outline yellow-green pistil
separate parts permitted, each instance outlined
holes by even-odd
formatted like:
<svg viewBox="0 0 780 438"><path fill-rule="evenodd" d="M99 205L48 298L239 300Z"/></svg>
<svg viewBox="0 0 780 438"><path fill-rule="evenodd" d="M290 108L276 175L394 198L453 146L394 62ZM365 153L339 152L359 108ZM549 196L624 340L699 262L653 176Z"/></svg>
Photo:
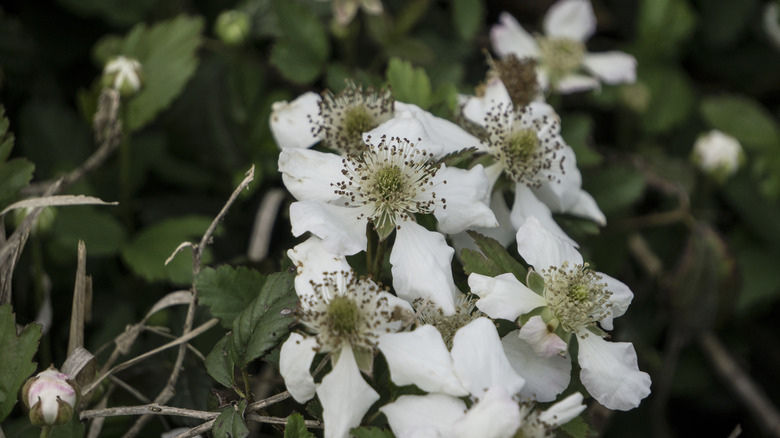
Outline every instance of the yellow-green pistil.
<svg viewBox="0 0 780 438"><path fill-rule="evenodd" d="M537 40L540 48L542 61L548 70L551 80L556 81L565 76L579 69L583 62L585 51L585 46L582 42L567 38L548 38L542 37Z"/></svg>
<svg viewBox="0 0 780 438"><path fill-rule="evenodd" d="M511 133L506 140L500 149L498 158L503 162L507 173L515 182L520 182L529 177L528 173L533 172L532 167L534 159L537 156L539 148L539 140L536 133L533 129L521 129Z"/></svg>
<svg viewBox="0 0 780 438"><path fill-rule="evenodd" d="M360 141L362 141L362 134L375 128L377 124L373 117L369 113L367 109L363 106L356 106L345 110L343 124L345 137L356 138Z"/></svg>
<svg viewBox="0 0 780 438"><path fill-rule="evenodd" d="M343 296L336 296L329 302L327 310L327 319L334 332L344 335L352 334L358 332L358 325L360 321L360 313L357 304L350 298Z"/></svg>
<svg viewBox="0 0 780 438"><path fill-rule="evenodd" d="M612 294L607 288L607 284L603 282L600 275L588 268L588 265L576 265L569 270L568 263L564 263L560 268L553 267L543 272L546 287L544 293L549 308L552 312L554 317L567 332L573 332L593 326L607 315L611 305L609 301Z"/></svg>

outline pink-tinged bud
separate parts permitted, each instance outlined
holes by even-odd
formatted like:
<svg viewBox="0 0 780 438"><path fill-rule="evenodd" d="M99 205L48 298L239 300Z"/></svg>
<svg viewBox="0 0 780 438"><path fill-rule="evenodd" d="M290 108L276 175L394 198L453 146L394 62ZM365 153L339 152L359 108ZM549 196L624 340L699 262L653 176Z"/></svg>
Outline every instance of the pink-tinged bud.
<svg viewBox="0 0 780 438"><path fill-rule="evenodd" d="M40 426L64 424L69 421L73 413L79 397L79 393L75 383L71 381L69 375L61 373L52 366L50 368L29 379L25 384L22 390L22 400L30 411L30 421L35 425Z"/></svg>

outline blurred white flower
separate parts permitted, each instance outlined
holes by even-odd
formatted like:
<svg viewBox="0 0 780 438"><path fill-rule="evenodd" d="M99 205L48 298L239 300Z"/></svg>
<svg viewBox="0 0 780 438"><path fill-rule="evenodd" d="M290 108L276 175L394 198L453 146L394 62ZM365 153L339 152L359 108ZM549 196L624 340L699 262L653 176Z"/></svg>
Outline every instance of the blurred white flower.
<svg viewBox="0 0 780 438"><path fill-rule="evenodd" d="M372 15L378 15L384 12L381 0L317 0L320 1L331 1L336 24L343 27L348 25L356 15L358 8L362 8L365 13Z"/></svg>
<svg viewBox="0 0 780 438"><path fill-rule="evenodd" d="M560 0L549 9L544 19L543 26L545 34L534 37L524 30L513 16L507 13L502 13L499 18L500 23L493 26L490 33L493 49L502 57L513 53L520 58L528 57L535 58L538 63L538 79L542 89L553 88L562 93L567 93L598 88L601 81L611 84L634 82L636 78L636 60L632 55L617 51L598 53L588 53L584 42L596 31L596 18L590 0Z"/></svg>
<svg viewBox="0 0 780 438"><path fill-rule="evenodd" d="M604 340L607 335L602 329L609 330L613 329L613 319L625 313L633 297L631 290L623 283L605 274L591 270L571 243L550 232L532 216L517 231L518 253L537 270L529 275L541 275L544 281L543 290L532 291L510 274L503 274L493 278L477 274L470 274L469 282L472 292L479 296L477 307L491 317L523 322L522 329L506 336L519 336L519 340L503 344L510 359L531 355L536 356L525 363L513 363L516 369L528 369L544 378L553 380L556 387L562 391L568 384L567 367L557 363L567 354L568 343L572 335L578 337L578 362L581 368L580 379L585 387L594 398L609 409L628 410L637 406L650 392L650 376L638 369L636 353L631 343L615 343ZM529 380L533 379L530 374L523 374Z"/></svg>
<svg viewBox="0 0 780 438"><path fill-rule="evenodd" d="M29 416L32 424L40 426L64 424L69 421L73 414L79 397L78 391L71 380L69 375L61 373L52 366L50 368L29 379L25 384L22 390L22 400L30 410Z"/></svg>
<svg viewBox="0 0 780 438"><path fill-rule="evenodd" d="M771 44L777 49L780 50L780 4L776 1L770 1L765 5L763 13L763 26Z"/></svg>
<svg viewBox="0 0 780 438"><path fill-rule="evenodd" d="M111 87L117 90L124 96L129 96L134 94L139 91L142 85L142 66L137 60L123 56L117 56L107 63L104 68L103 75L104 85Z"/></svg>
<svg viewBox="0 0 780 438"><path fill-rule="evenodd" d="M702 135L696 140L692 154L692 160L706 173L720 181L724 180L736 172L744 160L744 152L738 140L733 137L716 130L712 130L706 134Z"/></svg>
<svg viewBox="0 0 780 438"><path fill-rule="evenodd" d="M360 370L371 373L374 349L381 335L401 329L404 320L411 318L412 310L408 303L383 290L369 279L357 278L343 256L336 256L325 250L320 239L313 237L289 251L288 255L297 267L295 286L300 302L298 317L306 331L304 335L292 333L280 350L280 372L291 395L299 404L310 400L316 392L322 404L326 437L348 437L350 429L357 426L365 413L380 396L363 380ZM313 359L316 353L330 353L333 370L317 385L309 371Z"/></svg>

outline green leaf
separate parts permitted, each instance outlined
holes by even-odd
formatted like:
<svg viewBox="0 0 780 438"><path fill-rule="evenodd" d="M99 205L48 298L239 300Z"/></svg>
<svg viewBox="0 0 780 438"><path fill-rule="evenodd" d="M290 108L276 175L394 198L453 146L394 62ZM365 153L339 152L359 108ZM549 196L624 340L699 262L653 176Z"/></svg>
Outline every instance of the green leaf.
<svg viewBox="0 0 780 438"><path fill-rule="evenodd" d="M743 95L730 94L732 95L709 96L702 99L700 109L706 121L713 127L736 138L745 146L762 147L771 148L779 145L780 137L780 131L772 115L758 101Z"/></svg>
<svg viewBox="0 0 780 438"><path fill-rule="evenodd" d="M650 101L642 116L643 127L649 132L654 133L664 132L685 122L689 117L693 109L695 95L690 81L683 71L676 67L666 66L665 67L645 68L641 69L639 75L640 80L646 84L650 91Z"/></svg>
<svg viewBox="0 0 780 438"><path fill-rule="evenodd" d="M32 177L35 166L24 158L16 158L6 162L14 145L14 136L9 130L9 122L5 115L5 111L4 107L0 105L0 210L15 201L18 195L20 189L28 185Z"/></svg>
<svg viewBox="0 0 780 438"><path fill-rule="evenodd" d="M701 16L701 23L702 33L704 37L710 44L718 46L724 46L735 41L738 36L744 31L751 17L755 12L758 0L744 0L740 1L724 0L708 0L697 4L700 10Z"/></svg>
<svg viewBox="0 0 780 438"><path fill-rule="evenodd" d="M10 304L0 306L0 348L3 358L0 362L0 421L4 420L12 410L17 401L17 395L24 382L36 369L36 364L32 360L36 352L41 335L41 326L37 324L31 324L24 327L20 334L16 336L16 321Z"/></svg>
<svg viewBox="0 0 780 438"><path fill-rule="evenodd" d="M465 40L469 40L473 38L479 30L483 20L484 12L484 8L480 0L454 0L453 5L453 18L456 29L460 37Z"/></svg>
<svg viewBox="0 0 780 438"><path fill-rule="evenodd" d="M247 400L242 400L235 405L229 405L225 407L215 421L213 429L213 434L215 438L244 438L250 435L243 418L247 405Z"/></svg>
<svg viewBox="0 0 780 438"><path fill-rule="evenodd" d="M638 15L639 19L638 26L638 39L643 52L651 56L671 58L676 56L681 47L681 43L691 35L697 19L686 0L643 0Z"/></svg>
<svg viewBox="0 0 780 438"><path fill-rule="evenodd" d="M569 436L573 438L587 438L590 428L586 421L580 416L573 419L567 423L560 426L560 430L564 432Z"/></svg>
<svg viewBox="0 0 780 438"><path fill-rule="evenodd" d="M461 254L464 264L464 269L467 274L476 273L493 277L506 273L512 273L521 282L525 281L527 274L527 269L509 254L507 250L496 240L473 231L468 231L468 233L475 241L480 251L465 249Z"/></svg>
<svg viewBox="0 0 780 438"><path fill-rule="evenodd" d="M350 433L357 438L394 438L394 435L391 431L378 428L379 427L359 427L351 430Z"/></svg>
<svg viewBox="0 0 780 438"><path fill-rule="evenodd" d="M284 432L284 438L314 438L315 436L313 433L309 432L304 423L304 418L301 414L297 413L292 413L287 419L287 423Z"/></svg>
<svg viewBox="0 0 780 438"><path fill-rule="evenodd" d="M235 318L228 346L232 359L240 368L244 368L253 360L264 355L276 345L289 331L289 327L295 320L293 312L297 304L298 298L294 289L294 274L284 272L270 275L266 281L258 297L242 312Z"/></svg>
<svg viewBox="0 0 780 438"><path fill-rule="evenodd" d="M409 62L396 58L392 58L389 62L388 68L386 73L388 81L393 91L393 95L396 100L417 105L426 110L431 102L431 93L432 93L430 81L424 69L420 68L414 68Z"/></svg>
<svg viewBox="0 0 780 438"><path fill-rule="evenodd" d="M289 0L277 0L273 3L282 35L272 49L270 60L286 78L294 82L305 84L310 83L320 75L324 68L330 52L329 40L327 31L313 11L298 2Z"/></svg>
<svg viewBox="0 0 780 438"><path fill-rule="evenodd" d="M643 195L645 188L645 177L638 171L629 167L616 165L596 173L592 174L590 178L584 181L585 190L592 195L601 209L605 214L614 213L631 205L639 199Z"/></svg>
<svg viewBox="0 0 780 438"><path fill-rule="evenodd" d="M190 17L181 15L176 18L158 23L151 27L141 24L136 25L125 38L118 43L115 36L109 36L99 41L93 51L103 64L112 57L121 55L135 59L141 64L143 82L141 90L127 101L126 128L131 132L139 129L154 119L159 112L168 107L181 92L196 70L198 61L196 52L201 43L201 38L204 22L201 17Z"/></svg>
<svg viewBox="0 0 780 438"><path fill-rule="evenodd" d="M226 345L228 338L227 336L221 339L213 348L211 352L207 356L205 360L206 370L211 377L224 386L230 388L235 384L234 371L235 366L227 350Z"/></svg>
<svg viewBox="0 0 780 438"><path fill-rule="evenodd" d="M62 252L75 251L79 240L85 241L90 257L101 256L107 256L115 254L125 245L127 238L124 227L115 217L108 213L92 207L72 207L59 209L56 219L52 228L53 240L53 250ZM70 252L67 257L71 257Z"/></svg>
<svg viewBox="0 0 780 438"><path fill-rule="evenodd" d="M545 282L543 277L536 271L529 271L526 281L528 287L539 295L543 295L545 287Z"/></svg>
<svg viewBox="0 0 780 438"><path fill-rule="evenodd" d="M122 251L123 259L134 273L150 281L158 281L167 280L175 284L188 284L192 282L192 267L191 248L182 249L166 267L165 261L181 243L195 238L199 239L209 226L212 220L208 218L196 216L184 216L161 221L141 231L134 238ZM204 263L207 261L204 253Z"/></svg>
<svg viewBox="0 0 780 438"><path fill-rule="evenodd" d="M224 265L216 269L206 268L201 271L195 281L196 286L199 291L199 302L209 307L213 316L220 319L223 327L230 329L236 316L248 307L257 296L266 280L266 276L254 270L244 267L234 268Z"/></svg>
<svg viewBox="0 0 780 438"><path fill-rule="evenodd" d="M585 167L599 164L604 158L589 145L589 139L591 138L593 129L593 121L590 115L579 113L568 114L563 118L564 122L561 125L561 134L568 145L570 145L575 152L578 167Z"/></svg>

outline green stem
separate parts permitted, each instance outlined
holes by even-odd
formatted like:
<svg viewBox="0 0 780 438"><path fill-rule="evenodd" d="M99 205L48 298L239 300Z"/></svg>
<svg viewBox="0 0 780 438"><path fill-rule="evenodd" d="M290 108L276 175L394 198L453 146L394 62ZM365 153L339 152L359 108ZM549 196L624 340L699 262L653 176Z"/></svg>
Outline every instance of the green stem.
<svg viewBox="0 0 780 438"><path fill-rule="evenodd" d="M42 427L40 438L48 438L51 434L53 427L54 426L48 425Z"/></svg>
<svg viewBox="0 0 780 438"><path fill-rule="evenodd" d="M367 276L374 276L373 268L374 260L374 254L377 244L378 236L370 222L368 222L366 226L367 247L366 248L366 264Z"/></svg>
<svg viewBox="0 0 780 438"><path fill-rule="evenodd" d="M246 368L242 368L242 376L244 381L244 385L245 397L247 399L248 403L252 403L253 402L251 394L250 385L250 377Z"/></svg>
<svg viewBox="0 0 780 438"><path fill-rule="evenodd" d="M381 275L384 258L388 243L388 239L386 238L380 242L377 248L375 257L373 262L372 271L376 280L379 280L380 275Z"/></svg>

